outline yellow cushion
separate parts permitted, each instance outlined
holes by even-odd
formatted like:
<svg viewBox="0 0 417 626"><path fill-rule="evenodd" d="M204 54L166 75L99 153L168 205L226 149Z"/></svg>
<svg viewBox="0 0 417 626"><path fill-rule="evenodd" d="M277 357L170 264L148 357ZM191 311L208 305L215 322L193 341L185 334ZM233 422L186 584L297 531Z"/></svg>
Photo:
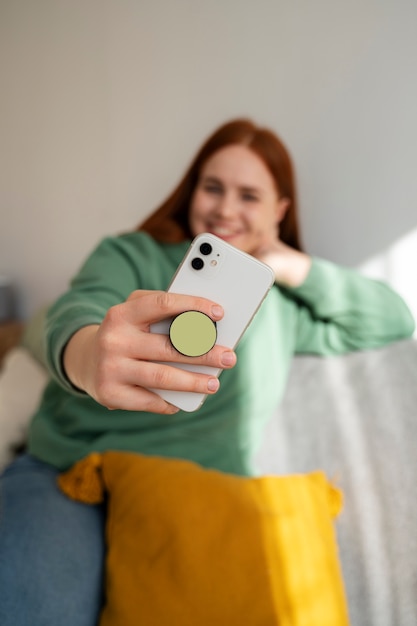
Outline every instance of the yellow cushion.
<svg viewBox="0 0 417 626"><path fill-rule="evenodd" d="M191 462L122 452L106 452L87 457L59 479L60 486L69 496L88 502L99 502L105 490L109 497L107 532L108 551L106 581L106 602L99 626L274 626L340 626L349 624L332 519L341 507L341 493L328 483L323 472L277 477L245 478L205 469Z"/></svg>

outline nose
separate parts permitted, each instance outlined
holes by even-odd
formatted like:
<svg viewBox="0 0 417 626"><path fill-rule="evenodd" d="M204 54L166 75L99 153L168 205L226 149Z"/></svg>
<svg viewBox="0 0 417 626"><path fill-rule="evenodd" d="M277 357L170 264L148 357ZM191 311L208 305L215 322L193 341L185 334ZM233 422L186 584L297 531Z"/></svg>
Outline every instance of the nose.
<svg viewBox="0 0 417 626"><path fill-rule="evenodd" d="M231 194L224 194L219 200L216 207L216 211L218 215L224 219L233 217L237 213L238 209L237 203Z"/></svg>

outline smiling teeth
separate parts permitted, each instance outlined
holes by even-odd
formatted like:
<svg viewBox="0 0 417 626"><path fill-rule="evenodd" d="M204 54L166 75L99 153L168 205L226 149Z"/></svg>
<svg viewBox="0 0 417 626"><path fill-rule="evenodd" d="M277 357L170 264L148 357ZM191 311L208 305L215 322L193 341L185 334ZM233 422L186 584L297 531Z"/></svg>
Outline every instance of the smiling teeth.
<svg viewBox="0 0 417 626"><path fill-rule="evenodd" d="M235 234L235 232L224 228L213 228L212 230L214 234L217 234L221 236L231 236Z"/></svg>

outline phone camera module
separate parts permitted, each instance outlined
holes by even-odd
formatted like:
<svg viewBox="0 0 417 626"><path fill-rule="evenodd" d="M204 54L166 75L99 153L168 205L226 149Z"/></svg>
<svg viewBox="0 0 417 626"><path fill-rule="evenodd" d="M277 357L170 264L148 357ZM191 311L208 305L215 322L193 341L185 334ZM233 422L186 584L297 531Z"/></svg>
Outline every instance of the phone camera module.
<svg viewBox="0 0 417 626"><path fill-rule="evenodd" d="M197 258L192 259L191 264L192 268L196 270L201 270L204 266L204 262L201 258L195 257Z"/></svg>
<svg viewBox="0 0 417 626"><path fill-rule="evenodd" d="M209 243L206 242L201 244L200 249L201 254L205 255L205 256L209 255L212 251L212 247L210 243Z"/></svg>

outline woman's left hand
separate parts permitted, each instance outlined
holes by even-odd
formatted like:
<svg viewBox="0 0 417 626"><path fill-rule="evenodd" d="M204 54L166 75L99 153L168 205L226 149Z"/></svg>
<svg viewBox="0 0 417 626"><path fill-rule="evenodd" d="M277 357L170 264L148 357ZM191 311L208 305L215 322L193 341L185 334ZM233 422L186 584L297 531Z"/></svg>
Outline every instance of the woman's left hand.
<svg viewBox="0 0 417 626"><path fill-rule="evenodd" d="M303 283L309 272L311 265L311 257L287 245L279 239L274 237L270 237L262 243L256 251L251 254L271 267L275 275L276 282L292 287L297 287Z"/></svg>

